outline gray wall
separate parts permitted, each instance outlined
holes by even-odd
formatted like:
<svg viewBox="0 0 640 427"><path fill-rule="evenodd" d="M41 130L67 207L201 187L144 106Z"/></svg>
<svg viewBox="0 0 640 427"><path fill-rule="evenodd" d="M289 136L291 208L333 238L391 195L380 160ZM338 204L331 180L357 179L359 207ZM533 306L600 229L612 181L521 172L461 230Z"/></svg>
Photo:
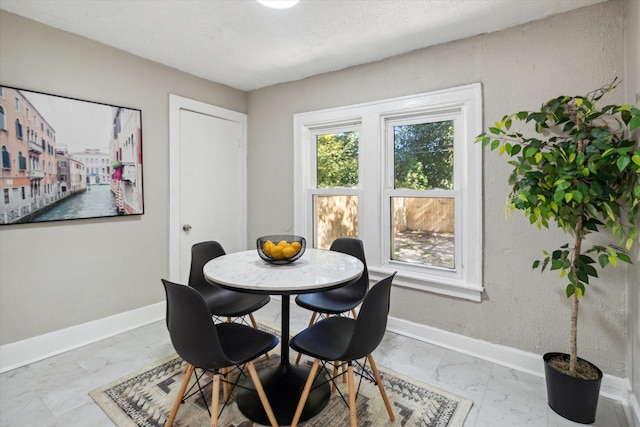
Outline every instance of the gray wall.
<svg viewBox="0 0 640 427"><path fill-rule="evenodd" d="M137 217L100 220L85 220L29 225L0 226L0 344L5 344L163 301L164 295L159 278L168 276L168 190L169 92L247 113L247 93L204 80L97 43L0 11L0 84L142 109L143 137L145 214Z"/></svg>
<svg viewBox="0 0 640 427"><path fill-rule="evenodd" d="M623 3L612 1L504 31L425 49L374 63L251 92L249 98L249 240L262 234L289 231L293 223L292 185L275 185L261 178L274 168L292 171L293 158L292 115L296 113L417 93L479 82L483 85L485 128L505 114L525 109L537 109L543 101L561 94L582 94L608 83L616 76L625 77ZM400 318L487 341L539 353L568 350L569 322L569 302L564 295L564 282L554 274L531 272L532 260L540 257L542 249L562 244L564 237L554 229L540 232L517 213L507 221L503 215L509 169L505 159L487 152L484 163L484 282L486 293L482 302L478 303L397 287L393 290L391 314ZM625 285L633 273L630 268L623 267L602 276L597 285L589 287L581 307L579 333L580 356L596 363L606 372L623 377L627 375L627 335ZM606 99L612 102L624 102L624 87ZM292 182L293 175L286 175L280 182Z"/></svg>

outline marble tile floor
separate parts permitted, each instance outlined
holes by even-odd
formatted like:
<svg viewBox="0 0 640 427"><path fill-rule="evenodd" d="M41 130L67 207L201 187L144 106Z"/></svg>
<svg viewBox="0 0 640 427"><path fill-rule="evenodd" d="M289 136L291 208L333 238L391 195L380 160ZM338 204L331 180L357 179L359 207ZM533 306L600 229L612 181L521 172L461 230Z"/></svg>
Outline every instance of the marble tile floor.
<svg viewBox="0 0 640 427"><path fill-rule="evenodd" d="M159 321L5 373L0 376L0 427L21 427L80 426L105 427L114 425L88 395L91 390L126 375L174 352L163 320ZM397 334L388 332L374 355L378 364L472 400L474 404L465 422L465 427L547 426L551 427L578 426L554 413L547 405L544 379ZM619 402L600 397L595 426L602 427L629 427L623 406ZM280 325L280 301L274 298L271 303L256 313L256 319ZM291 303L291 331L298 331L305 327L310 314Z"/></svg>

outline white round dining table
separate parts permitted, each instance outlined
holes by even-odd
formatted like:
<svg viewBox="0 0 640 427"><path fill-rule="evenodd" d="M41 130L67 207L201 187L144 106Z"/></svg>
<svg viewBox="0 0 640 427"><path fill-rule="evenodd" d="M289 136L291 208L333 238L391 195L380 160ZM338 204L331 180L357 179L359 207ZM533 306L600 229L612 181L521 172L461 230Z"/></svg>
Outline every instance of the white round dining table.
<svg viewBox="0 0 640 427"><path fill-rule="evenodd" d="M358 279L364 271L364 264L353 256L335 251L308 248L300 259L288 264L275 265L261 259L256 250L251 250L227 254L209 261L203 268L204 277L211 283L225 288L243 292L276 295L281 295L281 357L278 367L263 369L258 373L279 425L289 425L293 418L298 401L310 370L308 366L290 364L289 357L290 317L290 295L322 291L346 285ZM324 379L318 376L303 412L302 419L308 419L320 412L327 405L330 395L330 386ZM237 398L238 407L245 416L254 421L263 424L269 424L268 419L256 394L240 389Z"/></svg>

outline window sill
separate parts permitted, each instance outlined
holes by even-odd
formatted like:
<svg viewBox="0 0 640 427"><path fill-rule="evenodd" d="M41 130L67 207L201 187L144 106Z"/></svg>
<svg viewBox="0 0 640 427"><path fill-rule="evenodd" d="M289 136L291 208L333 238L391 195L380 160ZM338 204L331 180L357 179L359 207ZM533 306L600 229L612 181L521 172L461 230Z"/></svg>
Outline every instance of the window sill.
<svg viewBox="0 0 640 427"><path fill-rule="evenodd" d="M462 280L455 280L422 276L405 272L398 270L392 285L423 291L464 299L477 302L481 302L484 288L480 286L469 285ZM389 269L368 267L370 279L376 282L390 275L393 271Z"/></svg>

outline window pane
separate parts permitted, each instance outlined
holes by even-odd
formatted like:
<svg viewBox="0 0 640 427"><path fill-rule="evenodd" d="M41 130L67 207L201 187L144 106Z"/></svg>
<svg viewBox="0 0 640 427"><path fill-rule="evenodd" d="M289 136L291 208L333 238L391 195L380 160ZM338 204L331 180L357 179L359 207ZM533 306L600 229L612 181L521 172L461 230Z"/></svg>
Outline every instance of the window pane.
<svg viewBox="0 0 640 427"><path fill-rule="evenodd" d="M317 155L317 188L354 188L358 186L358 131L351 131L338 133L317 135L316 139Z"/></svg>
<svg viewBox="0 0 640 427"><path fill-rule="evenodd" d="M316 237L314 247L322 249L328 249L333 241L339 237L358 237L358 200L357 196L328 196L316 195L314 198L314 216Z"/></svg>
<svg viewBox="0 0 640 427"><path fill-rule="evenodd" d="M391 259L405 262L452 269L455 268L454 257L454 198L424 198L394 197L390 200L392 204L393 226L391 241Z"/></svg>
<svg viewBox="0 0 640 427"><path fill-rule="evenodd" d="M420 190L439 189L453 189L453 160L454 124L453 120L409 125L394 126L394 188L404 188Z"/></svg>

